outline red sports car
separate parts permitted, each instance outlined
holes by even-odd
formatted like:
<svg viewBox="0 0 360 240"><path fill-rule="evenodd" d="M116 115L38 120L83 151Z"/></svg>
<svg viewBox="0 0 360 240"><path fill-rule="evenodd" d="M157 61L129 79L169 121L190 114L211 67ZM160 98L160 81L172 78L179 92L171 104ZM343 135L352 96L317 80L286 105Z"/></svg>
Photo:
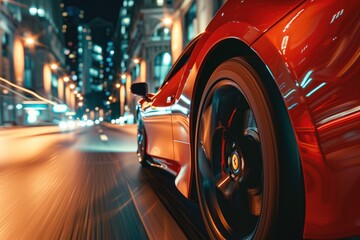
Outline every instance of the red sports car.
<svg viewBox="0 0 360 240"><path fill-rule="evenodd" d="M160 167L174 174L176 186L183 195L199 202L204 221L211 238L222 239L283 239L314 238L318 239L341 238L360 235L360 0L277 0L229 0L218 12L205 31L188 45L170 71L164 83L156 94L148 93L146 83L133 83L132 93L141 96L138 107L138 155L140 163Z"/></svg>

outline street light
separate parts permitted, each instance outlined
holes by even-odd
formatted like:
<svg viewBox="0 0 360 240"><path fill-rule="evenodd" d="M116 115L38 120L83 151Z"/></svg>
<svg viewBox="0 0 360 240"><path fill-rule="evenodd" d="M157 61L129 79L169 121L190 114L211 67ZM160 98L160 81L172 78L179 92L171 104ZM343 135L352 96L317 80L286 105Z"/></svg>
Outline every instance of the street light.
<svg viewBox="0 0 360 240"><path fill-rule="evenodd" d="M50 65L50 68L53 70L57 70L58 69L58 65L55 63L54 63Z"/></svg>
<svg viewBox="0 0 360 240"><path fill-rule="evenodd" d="M165 17L162 21L164 25L169 26L172 24L172 19L168 17Z"/></svg>
<svg viewBox="0 0 360 240"><path fill-rule="evenodd" d="M119 83L117 83L116 86L116 88L120 88L121 84Z"/></svg>
<svg viewBox="0 0 360 240"><path fill-rule="evenodd" d="M31 46L35 44L35 42L34 38L30 37L27 37L25 40L26 45Z"/></svg>
<svg viewBox="0 0 360 240"><path fill-rule="evenodd" d="M134 64L139 64L140 63L140 59L138 58L134 58L133 61Z"/></svg>

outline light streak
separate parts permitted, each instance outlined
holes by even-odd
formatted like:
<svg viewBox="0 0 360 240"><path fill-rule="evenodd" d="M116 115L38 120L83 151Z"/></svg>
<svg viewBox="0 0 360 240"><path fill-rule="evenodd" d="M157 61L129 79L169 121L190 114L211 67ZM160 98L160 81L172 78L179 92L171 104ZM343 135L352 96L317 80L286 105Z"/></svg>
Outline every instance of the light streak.
<svg viewBox="0 0 360 240"><path fill-rule="evenodd" d="M360 115L360 106L358 106L348 110L338 113L324 119L317 123L317 125L319 125L318 129L321 130L327 127L334 125L338 123L345 122L345 121L358 118Z"/></svg>
<svg viewBox="0 0 360 240"><path fill-rule="evenodd" d="M293 89L287 93L284 97L285 98L289 97L294 91L295 93L295 89Z"/></svg>
<svg viewBox="0 0 360 240"><path fill-rule="evenodd" d="M314 89L307 94L306 93L306 97L309 97L310 96L325 85L327 84L324 82L322 83Z"/></svg>
<svg viewBox="0 0 360 240"><path fill-rule="evenodd" d="M0 76L0 81L2 81L6 83L11 86L21 90L32 95L37 98L43 101L55 106L56 104L57 106L57 103L47 99L30 90L27 89L19 86L15 84L14 84L7 80L1 77Z"/></svg>

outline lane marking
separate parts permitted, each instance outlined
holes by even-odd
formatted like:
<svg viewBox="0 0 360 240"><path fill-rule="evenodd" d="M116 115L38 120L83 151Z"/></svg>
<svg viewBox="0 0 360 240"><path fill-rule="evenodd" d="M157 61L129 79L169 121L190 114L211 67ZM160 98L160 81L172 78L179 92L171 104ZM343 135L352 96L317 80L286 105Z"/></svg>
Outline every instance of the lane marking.
<svg viewBox="0 0 360 240"><path fill-rule="evenodd" d="M101 140L104 141L108 141L109 140L107 136L103 134L101 134L100 137Z"/></svg>

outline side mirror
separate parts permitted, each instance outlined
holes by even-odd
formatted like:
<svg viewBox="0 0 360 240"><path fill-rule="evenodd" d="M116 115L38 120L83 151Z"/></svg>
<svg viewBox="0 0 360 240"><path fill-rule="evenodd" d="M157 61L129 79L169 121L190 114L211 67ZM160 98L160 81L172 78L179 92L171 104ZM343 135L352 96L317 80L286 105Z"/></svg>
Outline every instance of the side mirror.
<svg viewBox="0 0 360 240"><path fill-rule="evenodd" d="M147 83L143 82L137 82L132 84L130 89L133 94L138 96L145 97L148 93L148 87Z"/></svg>

